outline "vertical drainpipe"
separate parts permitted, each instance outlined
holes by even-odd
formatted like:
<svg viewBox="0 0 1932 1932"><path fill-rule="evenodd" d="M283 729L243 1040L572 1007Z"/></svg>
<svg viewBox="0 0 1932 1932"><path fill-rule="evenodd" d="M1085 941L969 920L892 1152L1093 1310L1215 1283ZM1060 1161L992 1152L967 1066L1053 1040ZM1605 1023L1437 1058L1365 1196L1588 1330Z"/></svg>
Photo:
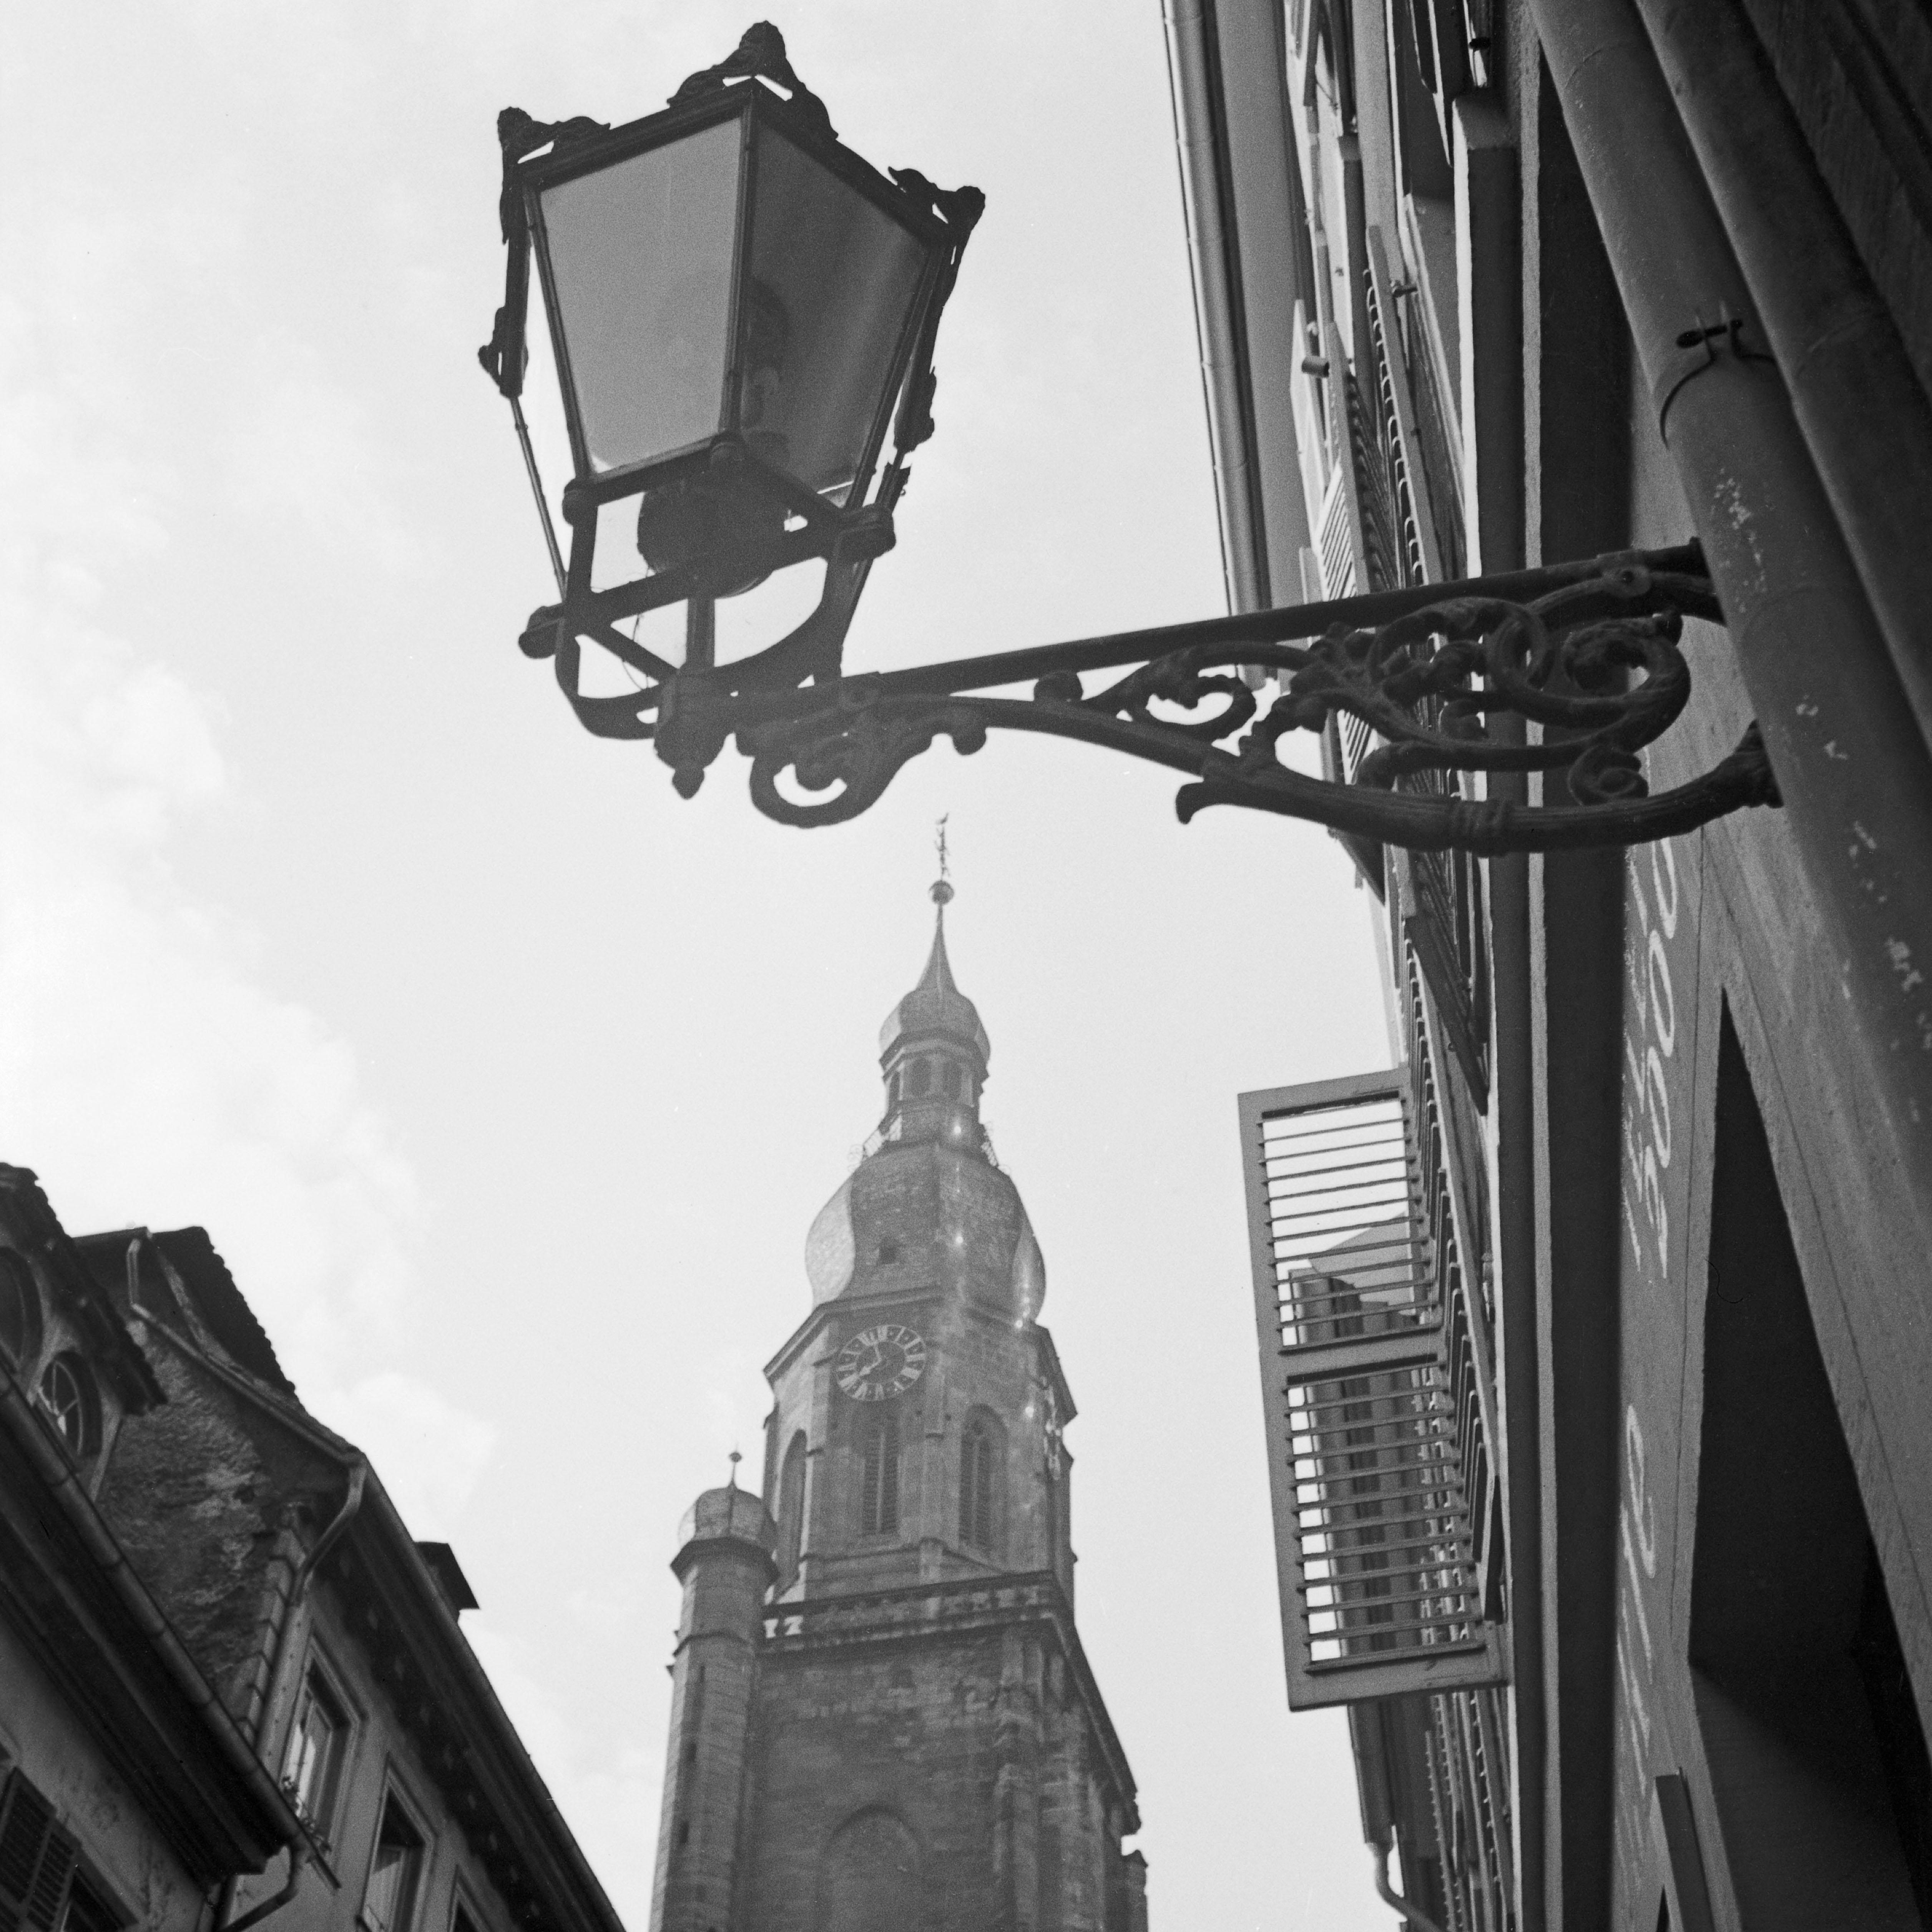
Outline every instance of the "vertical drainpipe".
<svg viewBox="0 0 1932 1932"><path fill-rule="evenodd" d="M283 1607L269 1668L252 1714L254 1747L266 1766L278 1695L292 1650L301 1607L322 1560L350 1527L360 1509L369 1473L367 1460L358 1454L349 1467L344 1500L316 1541L296 1566ZM221 1888L214 1922L219 1932L245 1932L292 1900L296 1893L308 1847L299 1843L291 1846L290 1868L282 1892L252 1909L240 1919L230 1922L240 1875L230 1875ZM131 1286L139 1261L135 1247L130 1246L128 1263Z"/></svg>
<svg viewBox="0 0 1932 1932"><path fill-rule="evenodd" d="M1804 134L1739 0L1640 0L1640 8L1689 137L1790 389L1794 412L1924 734L1932 734L1932 409L1889 311L1872 281L1814 160Z"/></svg>
<svg viewBox="0 0 1932 1932"><path fill-rule="evenodd" d="M1896 1145L1898 1180L1932 1223L1932 896L1924 890L1924 855L1932 850L1932 760L1819 479L1753 302L1632 0L1528 0L1660 424L1726 611L1730 641L1784 794L1786 824L1806 872Z"/></svg>

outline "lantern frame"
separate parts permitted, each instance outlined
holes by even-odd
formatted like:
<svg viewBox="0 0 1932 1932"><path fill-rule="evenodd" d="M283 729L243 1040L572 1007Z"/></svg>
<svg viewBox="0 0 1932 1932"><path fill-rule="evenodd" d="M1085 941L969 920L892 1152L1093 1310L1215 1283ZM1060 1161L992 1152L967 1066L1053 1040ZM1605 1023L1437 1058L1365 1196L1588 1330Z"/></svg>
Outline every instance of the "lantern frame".
<svg viewBox="0 0 1932 1932"><path fill-rule="evenodd" d="M574 691L578 640L592 641L655 680L680 669L616 628L626 620L680 601L689 604L685 669L713 670L712 603L792 563L824 559L826 585L812 615L786 638L727 668L732 686L791 685L838 670L844 638L871 560L893 544L892 515L911 451L932 434L932 353L938 325L984 197L976 189L940 190L914 170L880 171L838 140L824 106L791 70L777 30L760 23L728 60L688 78L663 110L615 128L584 118L545 124L513 107L498 117L503 175L499 212L508 256L505 300L478 360L513 407L562 599L534 613L520 641L531 656L568 656L573 668L565 688L588 724L601 701ZM592 462L543 198L552 190L735 122L739 134L718 428L676 446L600 470ZM890 352L877 367L875 392L842 503L764 458L746 434L740 418L749 324L744 299L757 243L760 151L767 135L788 142L916 242L921 259ZM600 512L608 504L679 490L724 493L760 508L762 532L740 530L718 548L599 590L593 587ZM533 255L574 468L560 503L570 532L567 563L556 541L521 410Z"/></svg>

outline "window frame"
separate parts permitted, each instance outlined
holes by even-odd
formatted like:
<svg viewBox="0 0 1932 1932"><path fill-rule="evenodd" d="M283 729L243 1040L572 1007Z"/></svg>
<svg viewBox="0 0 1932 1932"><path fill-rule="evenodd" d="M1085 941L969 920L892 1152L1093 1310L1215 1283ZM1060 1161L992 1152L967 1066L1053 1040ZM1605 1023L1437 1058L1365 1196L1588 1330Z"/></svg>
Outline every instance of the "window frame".
<svg viewBox="0 0 1932 1932"><path fill-rule="evenodd" d="M449 1908L446 1917L446 1932L496 1932L496 1918L482 1908L475 1887L460 1870L454 1876L450 1888Z"/></svg>
<svg viewBox="0 0 1932 1932"><path fill-rule="evenodd" d="M977 1412L970 1414L962 1432L959 1461L958 1529L962 1548L995 1558L999 1554L1003 1478L1004 1445L999 1429L989 1415Z"/></svg>
<svg viewBox="0 0 1932 1932"><path fill-rule="evenodd" d="M865 1540L897 1540L902 1532L900 1468L902 1451L896 1411L890 1405L877 1418L868 1418L859 1443L860 1478L857 1490L860 1536ZM878 1458L876 1494L874 1491L873 1451L874 1444L883 1444Z"/></svg>
<svg viewBox="0 0 1932 1932"><path fill-rule="evenodd" d="M67 1932L76 1888L98 1910L102 1922L94 1932L118 1932L132 1924L136 1915L129 1911L116 1888L103 1877L97 1865L85 1855L74 1833L65 1826L60 1808L0 1748L0 1839L14 1829L15 1808L23 1792L39 1815L31 1862L32 1879L24 1896L0 1892L0 1913L17 1906L19 1932ZM45 1886L50 1855L55 1876L50 1887ZM34 1894L46 1888L37 1909Z"/></svg>
<svg viewBox="0 0 1932 1932"><path fill-rule="evenodd" d="M21 1291L23 1328L20 1348L15 1352L0 1338L0 1360L8 1365L18 1382L30 1390L38 1388L39 1360L44 1346L45 1319L38 1278L28 1258L15 1247L0 1246L0 1280L13 1282Z"/></svg>
<svg viewBox="0 0 1932 1932"><path fill-rule="evenodd" d="M356 1924L365 1932L414 1932L423 1906L434 1838L422 1821L428 1813L402 1786L392 1767L386 1772L356 1912ZM416 1854L416 1863L406 1873L400 1897L400 1908L384 1918L370 1911L371 1892L377 1875L377 1862L385 1844L384 1835L392 1805L416 1839L415 1846L404 1847Z"/></svg>
<svg viewBox="0 0 1932 1932"><path fill-rule="evenodd" d="M70 1346L59 1348L44 1361L34 1385L34 1400L65 1454L79 1466L89 1463L99 1454L103 1435L103 1415L98 1380L90 1364L80 1351ZM78 1445L70 1438L46 1386L57 1370L66 1374L74 1382L81 1440Z"/></svg>
<svg viewBox="0 0 1932 1932"><path fill-rule="evenodd" d="M325 1862L332 1862L336 1852L335 1833L362 1724L362 1712L344 1688L344 1679L319 1643L311 1642L298 1678L284 1741L280 1785L291 1804L308 1826ZM305 1703L318 1684L325 1700L340 1714L340 1727L326 1776L326 1788L321 1803L311 1809L302 1803L295 1790L295 1758Z"/></svg>
<svg viewBox="0 0 1932 1932"><path fill-rule="evenodd" d="M802 1565L804 1540L804 1514L809 1476L809 1445L806 1430L795 1430L781 1458L776 1487L780 1571L776 1587L781 1593L796 1580Z"/></svg>

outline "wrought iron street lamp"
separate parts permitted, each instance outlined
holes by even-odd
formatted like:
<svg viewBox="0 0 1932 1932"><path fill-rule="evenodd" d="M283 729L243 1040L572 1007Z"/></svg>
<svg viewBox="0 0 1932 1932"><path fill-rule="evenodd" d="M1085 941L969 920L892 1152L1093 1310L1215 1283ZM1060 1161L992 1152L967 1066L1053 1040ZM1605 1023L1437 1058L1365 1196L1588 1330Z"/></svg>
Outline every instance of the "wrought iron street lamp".
<svg viewBox="0 0 1932 1932"><path fill-rule="evenodd" d="M561 601L534 613L520 640L528 655L549 658L581 723L600 736L652 740L687 797L730 739L750 760L754 802L784 823L835 823L866 808L904 764L943 735L968 753L1001 728L1082 739L1188 772L1179 810L1234 803L1304 818L1378 844L1490 853L1624 844L1675 835L1744 805L1778 802L1756 729L1711 773L1651 797L1639 757L1682 712L1691 679L1679 642L1683 618L1723 619L1694 544L878 674L843 675L842 643L872 561L888 548L910 453L931 434L934 335L983 198L975 188L942 190L910 170L881 175L837 140L824 107L794 74L776 29L759 24L728 60L686 81L664 111L626 126L500 116L508 291L481 361L511 404L548 540ZM530 259L536 255L574 470L562 496L568 561L551 526L521 408ZM819 604L796 629L740 661L716 661L714 602L814 559L826 568ZM1281 763L1276 746L1292 729L1327 733L1345 716L1376 748L1331 779L1311 778ZM1561 772L1573 802L1538 807L1464 795L1461 773ZM599 588L592 576L604 512L634 500L639 574ZM687 607L684 658L674 664L618 628L624 620L681 602ZM587 693L581 676L586 646L606 651L644 681L616 697ZM1264 708L1241 668L1276 671L1281 686ZM1510 714L1544 728L1540 742L1491 728ZM1086 677L1126 669L1091 692Z"/></svg>

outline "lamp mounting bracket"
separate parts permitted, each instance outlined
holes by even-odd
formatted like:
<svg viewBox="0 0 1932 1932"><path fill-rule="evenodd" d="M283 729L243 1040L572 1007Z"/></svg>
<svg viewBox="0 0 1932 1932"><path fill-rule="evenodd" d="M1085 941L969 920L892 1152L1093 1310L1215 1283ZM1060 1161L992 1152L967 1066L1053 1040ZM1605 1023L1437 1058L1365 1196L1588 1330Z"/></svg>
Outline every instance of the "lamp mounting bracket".
<svg viewBox="0 0 1932 1932"><path fill-rule="evenodd" d="M1742 807L1781 802L1755 724L1730 755L1698 778L1652 796L1640 755L1680 718L1693 688L1681 638L1685 618L1724 622L1700 551L1695 544L1067 643L902 670L838 676L806 634L742 665L673 670L620 699L584 694L580 639L556 608L538 613L524 642L534 656L553 638L560 682L586 728L602 735L652 738L688 796L730 740L750 759L753 802L771 818L802 827L851 819L880 797L901 768L943 736L970 754L996 729L1050 734L1109 748L1187 775L1175 802L1184 823L1208 806L1234 805L1309 820L1354 837L1416 850L1457 849L1484 855L1628 845L1677 836ZM1346 718L1362 752L1344 778L1311 777L1281 761L1279 742L1296 730L1329 736ZM1569 802L1530 805L1476 782L1535 772L1558 782ZM1246 667L1276 674L1277 690L1265 700L1240 674ZM1538 736L1493 728L1510 717L1541 728ZM1087 677L1125 668L1126 673L1089 692ZM838 598L819 622L850 620ZM1030 682L1030 697L996 694Z"/></svg>

